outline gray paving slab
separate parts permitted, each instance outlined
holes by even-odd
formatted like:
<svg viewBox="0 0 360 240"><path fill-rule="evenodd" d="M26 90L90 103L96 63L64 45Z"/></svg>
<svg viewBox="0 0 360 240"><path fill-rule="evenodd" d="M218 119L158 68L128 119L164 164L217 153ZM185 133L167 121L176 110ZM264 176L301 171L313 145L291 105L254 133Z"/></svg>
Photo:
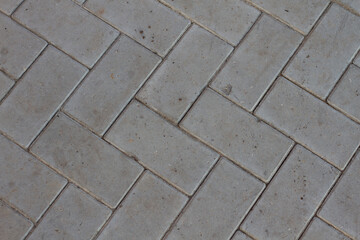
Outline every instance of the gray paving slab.
<svg viewBox="0 0 360 240"><path fill-rule="evenodd" d="M70 185L62 194L49 211L28 239L33 240L44 239L61 240L65 239L70 240L83 240L92 239L99 230L111 213L111 210L101 204L79 189L71 185Z"/></svg>
<svg viewBox="0 0 360 240"><path fill-rule="evenodd" d="M13 81L4 74L5 73L0 72L0 100L7 94L10 89L14 84L14 81Z"/></svg>
<svg viewBox="0 0 360 240"><path fill-rule="evenodd" d="M297 86L283 78L279 78L276 83L275 86L258 109L255 114L290 136L341 169L344 168L359 145L360 141L360 126L326 104Z"/></svg>
<svg viewBox="0 0 360 240"><path fill-rule="evenodd" d="M230 0L225 3L220 0L215 0L211 1L203 0L192 1L186 0L180 0L176 1L172 0L164 0L164 2L179 11L188 16L228 41L233 45L237 45L242 38L247 32L260 14L260 11L248 5L243 1Z"/></svg>
<svg viewBox="0 0 360 240"><path fill-rule="evenodd" d="M265 181L269 181L290 149L293 143L290 139L270 127L213 91L211 90L206 90L181 123L181 127L192 134L198 137L222 153L260 178Z"/></svg>
<svg viewBox="0 0 360 240"><path fill-rule="evenodd" d="M360 68L354 65L351 65L345 74L340 81L335 90L331 95L328 100L329 103L349 115L354 119L360 122Z"/></svg>
<svg viewBox="0 0 360 240"><path fill-rule="evenodd" d="M307 34L311 29L317 20L330 2L329 0L266 0L268 1L260 0L248 0L263 10L280 19L304 34Z"/></svg>
<svg viewBox="0 0 360 240"><path fill-rule="evenodd" d="M135 181L142 171L142 167L137 164L136 162L125 155L73 121L63 114L57 114L54 120L32 147L31 151L66 176L104 201L112 207L117 205Z"/></svg>
<svg viewBox="0 0 360 240"><path fill-rule="evenodd" d="M336 1L340 3L338 4L341 4L345 6L345 7L350 9L354 11L358 14L360 14L360 1L356 0L338 0Z"/></svg>
<svg viewBox="0 0 360 240"><path fill-rule="evenodd" d="M253 240L245 234L240 231L237 231L233 238L231 239L234 240Z"/></svg>
<svg viewBox="0 0 360 240"><path fill-rule="evenodd" d="M22 216L6 205L0 199L0 234L1 238L9 240L20 240L24 239L30 230L33 225L30 221Z"/></svg>
<svg viewBox="0 0 360 240"><path fill-rule="evenodd" d="M243 223L241 229L256 239L298 239L299 235L306 226L335 181L340 173L338 170L299 145L297 145L277 174L274 179L269 185L262 196Z"/></svg>
<svg viewBox="0 0 360 240"><path fill-rule="evenodd" d="M354 64L360 67L360 51L354 61Z"/></svg>
<svg viewBox="0 0 360 240"><path fill-rule="evenodd" d="M10 15L17 7L22 1L23 0L2 0L0 3L0 11L1 11L7 15Z"/></svg>
<svg viewBox="0 0 360 240"><path fill-rule="evenodd" d="M161 239L161 238L179 213L187 201L187 197L176 190L161 180L150 173L146 172L122 204L100 236L98 240L137 239Z"/></svg>
<svg viewBox="0 0 360 240"><path fill-rule="evenodd" d="M333 4L330 9L325 15L318 25L287 68L284 73L285 76L313 93L322 99L326 98L360 47L360 18L337 5Z"/></svg>
<svg viewBox="0 0 360 240"><path fill-rule="evenodd" d="M252 111L285 65L300 43L303 38L300 34L291 29L285 25L267 15L263 15L241 44L234 54L212 83L211 87L230 99L248 110Z"/></svg>
<svg viewBox="0 0 360 240"><path fill-rule="evenodd" d="M4 137L0 135L0 198L5 200L22 211L28 216L34 220L38 220L66 184L66 180L58 175L32 156L15 144L11 142Z"/></svg>
<svg viewBox="0 0 360 240"><path fill-rule="evenodd" d="M15 22L10 18L0 13L0 70L4 71L9 75L16 79L18 79L26 70L42 51L46 45L46 42L40 38L24 28Z"/></svg>
<svg viewBox="0 0 360 240"><path fill-rule="evenodd" d="M348 169L340 180L339 184L335 188L335 189L325 203L319 214L323 218L339 229L347 233L351 236L356 239L360 236L360 226L359 222L360 210L360 198L359 194L360 190L360 177L359 173L360 169L360 154L359 151L351 164Z"/></svg>
<svg viewBox="0 0 360 240"><path fill-rule="evenodd" d="M143 45L159 54L159 55L164 56L184 32L191 21L188 20L161 4L156 0L134 0L130 1L126 0L120 0L116 1L110 0L88 0L85 5L85 7L98 16L116 27L130 36Z"/></svg>
<svg viewBox="0 0 360 240"><path fill-rule="evenodd" d="M160 57L147 50L130 39L123 35L116 44L112 47L108 53L94 69L84 81L80 87L71 98L69 102L64 106L65 111L84 123L96 132L102 135L120 112L127 104L142 85L149 75L160 61Z"/></svg>
<svg viewBox="0 0 360 240"><path fill-rule="evenodd" d="M130 155L134 156L147 167L155 172L190 195L193 193L218 158L218 154L206 147L202 144L188 136L184 133L138 102L134 101L130 105L120 117L105 136L106 139Z"/></svg>
<svg viewBox="0 0 360 240"><path fill-rule="evenodd" d="M196 194L166 239L170 240L177 239L177 240L184 239L228 239L234 232L242 220L265 186L266 185L258 180L234 165L234 164L223 158L211 173L204 184Z"/></svg>
<svg viewBox="0 0 360 240"><path fill-rule="evenodd" d="M77 85L87 72L87 69L58 50L50 46L21 80L17 86L0 106L0 130L4 132L22 146L27 147L52 117L71 92Z"/></svg>
<svg viewBox="0 0 360 240"><path fill-rule="evenodd" d="M307 230L301 239L302 240L349 240L351 239L347 237L338 231L322 221L319 218L315 218L312 222Z"/></svg>
<svg viewBox="0 0 360 240"><path fill-rule="evenodd" d="M172 121L177 123L195 100L202 90L210 80L210 79L226 58L230 54L232 47L210 33L195 24L186 34L176 48L168 57L162 65L149 80L141 90L137 96L140 100L165 116Z"/></svg>
<svg viewBox="0 0 360 240"><path fill-rule="evenodd" d="M119 34L118 31L86 11L72 1L68 0L26 0L16 11L13 17L30 29L39 34L52 43L88 67L92 67Z"/></svg>

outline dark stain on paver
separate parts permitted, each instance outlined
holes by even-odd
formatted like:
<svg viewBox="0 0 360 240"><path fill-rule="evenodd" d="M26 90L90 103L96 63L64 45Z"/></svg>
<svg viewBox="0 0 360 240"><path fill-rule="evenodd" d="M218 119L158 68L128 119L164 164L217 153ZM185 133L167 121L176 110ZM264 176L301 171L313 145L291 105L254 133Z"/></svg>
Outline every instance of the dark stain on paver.
<svg viewBox="0 0 360 240"><path fill-rule="evenodd" d="M229 95L231 93L232 89L232 85L230 84L229 84L225 86L222 90L224 94Z"/></svg>

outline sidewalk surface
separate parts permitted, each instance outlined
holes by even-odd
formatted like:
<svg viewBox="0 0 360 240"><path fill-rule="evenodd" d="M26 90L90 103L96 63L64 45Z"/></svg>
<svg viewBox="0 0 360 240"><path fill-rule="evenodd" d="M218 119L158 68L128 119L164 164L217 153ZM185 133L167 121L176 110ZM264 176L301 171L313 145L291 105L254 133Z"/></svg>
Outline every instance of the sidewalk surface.
<svg viewBox="0 0 360 240"><path fill-rule="evenodd" d="M7 240L96 240L278 240L282 239L325 240L360 240L360 0L66 0L0 0L0 240Z"/></svg>

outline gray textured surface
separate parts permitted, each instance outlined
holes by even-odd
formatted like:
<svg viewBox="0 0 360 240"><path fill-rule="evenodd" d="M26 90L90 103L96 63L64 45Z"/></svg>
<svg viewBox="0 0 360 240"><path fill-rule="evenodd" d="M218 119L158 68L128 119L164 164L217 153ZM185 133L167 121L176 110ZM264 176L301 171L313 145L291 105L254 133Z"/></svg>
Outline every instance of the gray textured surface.
<svg viewBox="0 0 360 240"><path fill-rule="evenodd" d="M307 230L301 239L302 240L349 240L351 239L347 237L330 226L322 221L318 218L315 218L310 225L309 229L307 229Z"/></svg>

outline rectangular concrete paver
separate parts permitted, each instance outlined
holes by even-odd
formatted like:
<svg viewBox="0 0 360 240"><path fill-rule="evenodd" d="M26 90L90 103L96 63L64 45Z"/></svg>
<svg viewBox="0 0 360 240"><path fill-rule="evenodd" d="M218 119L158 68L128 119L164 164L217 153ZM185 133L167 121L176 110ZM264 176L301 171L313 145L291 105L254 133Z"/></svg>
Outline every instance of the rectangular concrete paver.
<svg viewBox="0 0 360 240"><path fill-rule="evenodd" d="M240 231L237 231L233 238L230 240L253 240L245 234Z"/></svg>
<svg viewBox="0 0 360 240"><path fill-rule="evenodd" d="M360 142L360 126L326 104L284 78L279 78L275 86L256 112L258 116L294 138L296 140L341 169L345 167L350 158L356 150Z"/></svg>
<svg viewBox="0 0 360 240"><path fill-rule="evenodd" d="M0 70L2 70L17 80L25 71L36 58L44 48L46 46L46 42L21 26L13 21L12 19L0 13Z"/></svg>
<svg viewBox="0 0 360 240"><path fill-rule="evenodd" d="M133 38L140 43L164 57L168 51L175 43L179 37L183 34L190 22L178 14L172 11L158 2L157 0L119 0L115 1L111 0L88 0L85 5L93 13L113 25Z"/></svg>
<svg viewBox="0 0 360 240"><path fill-rule="evenodd" d="M207 28L216 33L224 39L228 41L233 45L237 45L241 39L251 27L261 12L242 1L230 0L225 3L220 0L215 0L211 1L203 0L192 1L186 0L163 0L167 4L203 25Z"/></svg>
<svg viewBox="0 0 360 240"><path fill-rule="evenodd" d="M335 90L331 95L328 100L330 104L341 110L345 112L353 118L360 122L360 68L355 66L356 65L351 65L345 74L340 81Z"/></svg>
<svg viewBox="0 0 360 240"><path fill-rule="evenodd" d="M195 135L234 161L265 181L269 181L271 177L277 169L292 145L292 141L277 131L268 126L218 94L211 90L207 89L187 115L181 125L187 131Z"/></svg>
<svg viewBox="0 0 360 240"><path fill-rule="evenodd" d="M325 9L330 1L328 0L248 0L265 11L287 23L302 33L307 34Z"/></svg>
<svg viewBox="0 0 360 240"><path fill-rule="evenodd" d="M223 158L211 173L206 181L194 197L166 239L170 240L207 239L228 239L234 232L240 222L257 198L265 185L227 160Z"/></svg>
<svg viewBox="0 0 360 240"><path fill-rule="evenodd" d="M13 81L7 77L4 73L0 72L0 101L3 98L14 84L14 81Z"/></svg>
<svg viewBox="0 0 360 240"><path fill-rule="evenodd" d="M15 144L11 142L4 137L0 135L0 198L5 200L19 209L35 221L39 219L44 212L66 184L66 180L58 175L32 156Z"/></svg>
<svg viewBox="0 0 360 240"><path fill-rule="evenodd" d="M9 15L13 12L16 8L23 0L1 0L0 3L0 11L1 11L6 14Z"/></svg>
<svg viewBox="0 0 360 240"><path fill-rule="evenodd" d="M137 239L161 239L161 238L174 220L187 201L187 197L174 189L161 180L147 171L135 187L130 193L98 239L100 240Z"/></svg>
<svg viewBox="0 0 360 240"><path fill-rule="evenodd" d="M174 122L178 122L186 111L196 99L197 97L221 64L231 52L232 47L210 33L196 25L194 25L186 34L173 52L169 55L165 62L154 74L141 90L137 96L141 101L158 111Z"/></svg>
<svg viewBox="0 0 360 240"><path fill-rule="evenodd" d="M86 130L63 114L58 114L53 121L32 147L31 151L52 166L81 186L94 194L112 207L117 205L141 173L142 169L136 162L128 157L93 134Z"/></svg>
<svg viewBox="0 0 360 240"><path fill-rule="evenodd" d="M326 14L319 24L292 61L285 71L284 75L293 81L317 95L322 99L326 98L360 47L360 17L356 16L337 5L335 3Z"/></svg>
<svg viewBox="0 0 360 240"><path fill-rule="evenodd" d="M341 4L343 4L345 7L350 9L354 11L359 14L360 14L360 1L358 0L335 0Z"/></svg>
<svg viewBox="0 0 360 240"><path fill-rule="evenodd" d="M116 44L111 49L85 80L66 105L64 109L76 118L83 122L96 132L102 134L115 119L117 115L126 105L137 91L142 85L148 76L160 61L160 58L154 54L125 36L122 36Z"/></svg>
<svg viewBox="0 0 360 240"><path fill-rule="evenodd" d="M17 86L5 100L0 107L0 130L4 132L21 145L27 148L31 142L46 124L64 101L69 94L77 85L87 72L87 69L69 57L53 47L49 47L23 78Z"/></svg>
<svg viewBox="0 0 360 240"><path fill-rule="evenodd" d="M301 35L278 21L264 14L261 19L256 24L252 30L239 47L229 61L221 71L211 86L219 92L245 108L252 111L285 65L288 60L300 43L302 39Z"/></svg>
<svg viewBox="0 0 360 240"><path fill-rule="evenodd" d="M347 237L327 224L322 221L319 218L315 218L310 225L309 229L307 229L307 230L301 239L302 240L349 240L351 239Z"/></svg>
<svg viewBox="0 0 360 240"><path fill-rule="evenodd" d="M258 202L243 223L241 229L256 239L263 240L278 239L297 239L302 231L313 215L337 178L340 172L330 165L299 145L298 144L283 165Z"/></svg>
<svg viewBox="0 0 360 240"><path fill-rule="evenodd" d="M11 240L21 240L25 238L25 237L28 233L33 225L30 221L25 218L11 209L7 206L0 200L0 235L2 239Z"/></svg>
<svg viewBox="0 0 360 240"><path fill-rule="evenodd" d="M101 204L79 189L71 185L62 193L62 194L48 212L35 230L28 239L33 240L45 239L58 240L68 239L84 240L92 239L97 232L105 222L111 213L111 210Z"/></svg>
<svg viewBox="0 0 360 240"><path fill-rule="evenodd" d="M326 201L324 206L320 211L319 215L327 221L356 239L360 236L360 194L359 196L360 188L360 153L359 151L351 164L348 169L340 180L339 184L336 186L334 191Z"/></svg>
<svg viewBox="0 0 360 240"><path fill-rule="evenodd" d="M105 138L121 149L129 154L137 157L137 159L149 168L180 188L188 194L192 194L218 158L218 154L212 151L176 128L138 102L134 101L124 112L110 130Z"/></svg>
<svg viewBox="0 0 360 240"><path fill-rule="evenodd" d="M360 51L354 61L354 64L360 67Z"/></svg>
<svg viewBox="0 0 360 240"><path fill-rule="evenodd" d="M70 0L27 0L15 11L14 18L29 28L39 34L58 47L88 67L92 67L117 36L118 31L95 17Z"/></svg>

